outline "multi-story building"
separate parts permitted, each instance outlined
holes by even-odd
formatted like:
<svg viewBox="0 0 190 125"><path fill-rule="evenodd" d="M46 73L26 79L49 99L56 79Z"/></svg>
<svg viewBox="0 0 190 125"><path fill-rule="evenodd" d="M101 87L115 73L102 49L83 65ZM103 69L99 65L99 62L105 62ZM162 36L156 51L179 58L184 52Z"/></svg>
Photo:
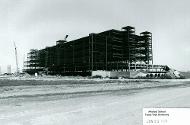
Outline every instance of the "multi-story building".
<svg viewBox="0 0 190 125"><path fill-rule="evenodd" d="M28 54L28 59L26 62L26 66L25 71L29 73L39 72L40 71L45 72L51 74L84 75L88 75L93 71L99 70L112 71L125 71L130 70L134 67L130 67L130 64L153 64L152 43L152 33L146 31L139 34L139 35L135 34L135 27L128 26L121 29L122 30L117 30L113 29L99 33L92 33L85 37L70 41L62 40L56 41L56 45L51 47L47 47L41 50L31 50Z"/></svg>

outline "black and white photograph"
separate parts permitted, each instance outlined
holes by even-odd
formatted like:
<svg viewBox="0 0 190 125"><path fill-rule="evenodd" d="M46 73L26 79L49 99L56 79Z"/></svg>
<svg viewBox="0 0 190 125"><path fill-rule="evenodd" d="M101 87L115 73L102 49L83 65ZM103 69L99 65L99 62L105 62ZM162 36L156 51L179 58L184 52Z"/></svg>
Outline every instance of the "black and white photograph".
<svg viewBox="0 0 190 125"><path fill-rule="evenodd" d="M190 16L190 1L186 0L0 0L0 125L190 125Z"/></svg>

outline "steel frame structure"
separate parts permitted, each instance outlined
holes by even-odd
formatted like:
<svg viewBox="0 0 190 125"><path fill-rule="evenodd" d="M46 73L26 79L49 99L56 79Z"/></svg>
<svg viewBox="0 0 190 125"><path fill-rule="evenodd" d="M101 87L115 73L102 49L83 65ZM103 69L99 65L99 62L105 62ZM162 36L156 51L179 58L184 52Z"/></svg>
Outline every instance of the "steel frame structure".
<svg viewBox="0 0 190 125"><path fill-rule="evenodd" d="M45 49L37 50L31 50L28 54L28 56L25 67L25 72L31 73L38 72L44 72L50 74L75 75L89 75L92 71L96 70L119 71L126 71L131 69L130 64L134 63L149 64L153 64L152 43L152 33L147 31L143 32L138 35L135 34L135 28L130 26L121 28L123 30L114 30L116 29L109 30L99 33L92 33L88 36L67 42L68 41L62 40L56 41L56 45L51 47L46 47Z"/></svg>

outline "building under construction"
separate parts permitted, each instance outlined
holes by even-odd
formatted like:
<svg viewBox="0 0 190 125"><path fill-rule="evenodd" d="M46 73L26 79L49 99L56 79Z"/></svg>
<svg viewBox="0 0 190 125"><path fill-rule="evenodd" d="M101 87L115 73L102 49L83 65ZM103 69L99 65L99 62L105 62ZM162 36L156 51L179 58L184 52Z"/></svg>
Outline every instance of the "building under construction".
<svg viewBox="0 0 190 125"><path fill-rule="evenodd" d="M72 41L60 40L56 41L56 45L51 47L47 47L43 49L39 50L32 50L28 53L27 60L25 63L25 72L32 74L36 72L40 72L48 74L73 75L90 75L94 71L121 71L125 72L136 69L150 69L150 67L153 67L152 36L152 33L147 31L143 32L138 35L135 32L135 27L128 26L123 28L120 30L114 30L116 29L109 30L99 33L92 33L85 37L80 38ZM160 70L164 70L165 66L157 66Z"/></svg>

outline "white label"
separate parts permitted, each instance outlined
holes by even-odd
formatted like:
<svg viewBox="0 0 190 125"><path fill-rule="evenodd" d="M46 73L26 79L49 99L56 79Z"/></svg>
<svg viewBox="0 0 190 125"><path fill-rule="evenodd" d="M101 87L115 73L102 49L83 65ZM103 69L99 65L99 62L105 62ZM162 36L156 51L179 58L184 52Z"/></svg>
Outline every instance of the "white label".
<svg viewBox="0 0 190 125"><path fill-rule="evenodd" d="M190 108L144 108L143 111L143 125L190 125Z"/></svg>

